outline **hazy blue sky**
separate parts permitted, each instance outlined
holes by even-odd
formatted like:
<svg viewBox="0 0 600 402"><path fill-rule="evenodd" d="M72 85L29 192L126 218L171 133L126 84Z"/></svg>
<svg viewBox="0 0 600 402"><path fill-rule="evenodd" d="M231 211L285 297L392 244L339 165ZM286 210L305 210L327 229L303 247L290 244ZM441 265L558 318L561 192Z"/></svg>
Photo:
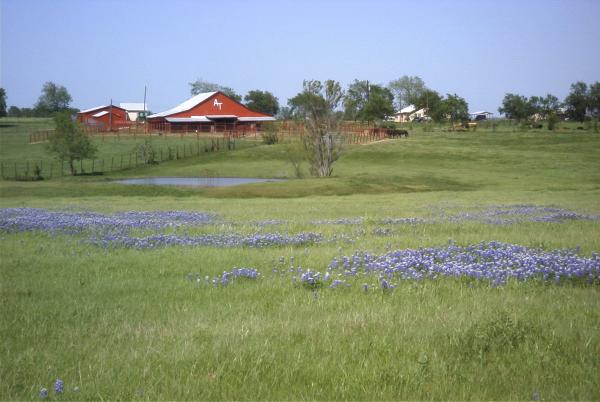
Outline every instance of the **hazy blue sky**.
<svg viewBox="0 0 600 402"><path fill-rule="evenodd" d="M384 84L403 75L419 75L430 88L443 93L456 93L467 99L471 111L484 109L496 112L506 91L529 96L551 93L563 100L572 82L579 80L589 83L600 79L600 0L562 1L442 1L231 1L221 0L201 1L1 0L1 36L0 85L7 90L8 105L30 106L38 99L43 82L50 81L66 86L73 98L72 106L84 109L104 103L142 100L144 85L148 84L148 103L153 111L160 111L178 104L189 97L189 82L199 78L229 86L242 95L252 89L270 90L283 103L300 91L304 79L336 79L345 86L356 78Z"/></svg>

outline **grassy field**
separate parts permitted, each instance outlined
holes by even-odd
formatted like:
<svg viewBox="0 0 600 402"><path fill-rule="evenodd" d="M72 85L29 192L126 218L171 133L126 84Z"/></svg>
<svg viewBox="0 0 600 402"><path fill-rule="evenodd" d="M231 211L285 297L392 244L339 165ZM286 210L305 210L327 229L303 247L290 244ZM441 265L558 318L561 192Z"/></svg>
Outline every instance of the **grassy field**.
<svg viewBox="0 0 600 402"><path fill-rule="evenodd" d="M496 241L548 252L577 248L572 258L594 259L600 249L600 136L588 130L542 131L482 130L466 133L426 132L414 128L409 138L348 147L334 167L334 177L296 179L284 145L262 145L94 177L70 177L33 183L0 181L0 224L9 208L39 208L74 215L92 211L109 216L127 211L188 211L214 214L214 221L189 227L135 228L116 234L130 240L160 233L182 239L262 238L314 234L315 242L220 245L137 247L114 241L115 233L91 226L79 231L41 229L28 231L0 230L0 400L36 400L41 387L50 389L49 399L204 400L448 399L493 400L600 400L600 283L581 280L508 280L504 285L466 276L418 280L393 278L395 290L383 290L376 276L360 273L357 277L342 275L344 287L310 286L302 282L297 270L326 273L331 263L365 253L381 255L398 250L463 246ZM285 182L202 189L117 185L111 180L124 177L203 176L207 171L226 176L290 178ZM4 144L22 141L27 130L19 124L0 133L1 155L9 159L22 145L7 151ZM237 278L226 286L211 283L236 267L255 268L262 275L257 279ZM21 210L33 215L34 226L49 222L38 210ZM51 390L57 377L65 382L65 394L57 395Z"/></svg>

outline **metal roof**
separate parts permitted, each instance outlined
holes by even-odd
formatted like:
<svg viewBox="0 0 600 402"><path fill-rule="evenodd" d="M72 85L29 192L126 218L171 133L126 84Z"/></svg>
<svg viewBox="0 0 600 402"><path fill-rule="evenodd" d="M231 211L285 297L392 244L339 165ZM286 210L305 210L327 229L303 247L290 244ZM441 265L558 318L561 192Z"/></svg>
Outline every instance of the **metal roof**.
<svg viewBox="0 0 600 402"><path fill-rule="evenodd" d="M170 109L165 111L148 116L148 118L160 117L164 117L189 110L195 106L203 102L218 92L207 92L205 93L201 93Z"/></svg>
<svg viewBox="0 0 600 402"><path fill-rule="evenodd" d="M207 118L212 119L234 119L238 117L239 116L233 115L206 115Z"/></svg>
<svg viewBox="0 0 600 402"><path fill-rule="evenodd" d="M99 106L91 108L85 110L81 110L80 112L77 113L88 113L93 111L96 110L108 107L110 107L110 105L101 105L103 106Z"/></svg>
<svg viewBox="0 0 600 402"><path fill-rule="evenodd" d="M91 116L97 118L100 117L101 117L107 114L109 114L109 112L107 111L102 111L97 113Z"/></svg>
<svg viewBox="0 0 600 402"><path fill-rule="evenodd" d="M472 115L482 115L484 114L489 115L493 114L493 113L485 111L479 111L470 113Z"/></svg>
<svg viewBox="0 0 600 402"><path fill-rule="evenodd" d="M201 122L211 122L211 120L210 120L204 116L195 116L191 117L173 118L165 117L166 122L167 121L173 123L180 123Z"/></svg>
<svg viewBox="0 0 600 402"><path fill-rule="evenodd" d="M414 105L410 105L402 109L398 112L396 113L403 113L401 114L408 113L414 113L412 112L416 111L416 107Z"/></svg>
<svg viewBox="0 0 600 402"><path fill-rule="evenodd" d="M250 121L276 121L276 118L272 117L239 117L238 120L239 121L243 122Z"/></svg>
<svg viewBox="0 0 600 402"><path fill-rule="evenodd" d="M144 108L144 103L142 102L135 103L133 102L123 102L125 103L120 103L119 106L127 111L133 111L131 112L140 111L144 111L148 110L148 106L146 103L146 108Z"/></svg>

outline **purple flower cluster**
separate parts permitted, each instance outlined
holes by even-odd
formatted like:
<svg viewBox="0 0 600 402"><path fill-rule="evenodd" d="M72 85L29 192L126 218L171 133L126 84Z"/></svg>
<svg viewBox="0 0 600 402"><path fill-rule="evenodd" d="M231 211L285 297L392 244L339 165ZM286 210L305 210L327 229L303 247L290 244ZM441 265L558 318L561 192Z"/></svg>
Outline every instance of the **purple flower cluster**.
<svg viewBox="0 0 600 402"><path fill-rule="evenodd" d="M155 211L149 212L137 211L121 212L109 215L92 212L53 211L44 209L28 208L10 208L8 209L0 209L0 230L11 232L36 231L59 232L75 233L87 230L109 229L113 231L121 231L135 229L157 229L175 228L183 226L199 226L214 223L216 216L208 213L177 211Z"/></svg>
<svg viewBox="0 0 600 402"><path fill-rule="evenodd" d="M479 211L462 212L454 215L446 215L442 213L441 219L453 222L461 222L472 221L490 224L495 224L502 225L523 222L537 222L560 223L573 220L600 220L600 216L583 214L555 207L548 207L532 205L511 205L507 206L492 206Z"/></svg>
<svg viewBox="0 0 600 402"><path fill-rule="evenodd" d="M261 278L261 273L257 269L241 267L241 268L234 267L231 271L225 271L220 275L214 277L206 276L203 279L200 273L188 273L186 276L187 279L198 284L218 286L226 286L233 282L234 280L242 278L243 279L256 280Z"/></svg>
<svg viewBox="0 0 600 402"><path fill-rule="evenodd" d="M205 246L229 248L230 247L250 247L259 248L273 246L290 246L309 245L319 243L324 241L323 235L316 233L309 232L290 235L278 233L270 233L262 234L258 233L245 235L241 234L207 234L192 236L188 235L170 234L159 234L143 237L137 237L129 235L117 234L108 234L97 237L92 237L91 242L104 248L113 247L120 247L140 249L150 249L168 246Z"/></svg>
<svg viewBox="0 0 600 402"><path fill-rule="evenodd" d="M427 248L398 250L378 256L359 252L350 257L341 257L344 262L341 266L335 257L328 270L339 272L342 276L355 276L378 275L382 289L394 286L391 280L409 280L436 279L442 277L465 277L490 281L494 284L504 284L511 278L521 281L534 278L558 283L568 279L580 279L591 284L600 281L600 257L595 252L590 258L578 256L573 250L557 250L551 251L498 242L484 242L464 247L453 245Z"/></svg>
<svg viewBox="0 0 600 402"><path fill-rule="evenodd" d="M381 220L380 221L381 224L394 225L415 225L424 223L428 222L426 220L422 218L409 217L407 218L385 218Z"/></svg>
<svg viewBox="0 0 600 402"><path fill-rule="evenodd" d="M63 380L57 378L54 384L54 390L55 394L62 394L64 391L64 384ZM45 399L49 396L49 392L47 388L43 387L42 387L39 392L39 396L41 399Z"/></svg>
<svg viewBox="0 0 600 402"><path fill-rule="evenodd" d="M61 379L57 379L54 385L54 389L55 393L60 394L64 392L64 383Z"/></svg>
<svg viewBox="0 0 600 402"><path fill-rule="evenodd" d="M329 220L314 220L310 221L310 224L317 225L359 225L363 223L365 219L358 217L360 218L341 218Z"/></svg>

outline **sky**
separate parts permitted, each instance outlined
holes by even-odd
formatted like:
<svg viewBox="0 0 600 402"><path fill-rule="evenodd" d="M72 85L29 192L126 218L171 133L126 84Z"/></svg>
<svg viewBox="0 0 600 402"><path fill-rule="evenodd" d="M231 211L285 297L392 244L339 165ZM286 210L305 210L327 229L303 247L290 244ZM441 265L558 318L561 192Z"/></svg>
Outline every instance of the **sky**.
<svg viewBox="0 0 600 402"><path fill-rule="evenodd" d="M147 85L147 102L153 112L169 109L190 97L190 82L201 79L230 87L242 96L252 89L267 90L274 94L282 105L301 90L304 79L335 79L345 87L356 78L384 85L404 75L420 76L429 87L443 94L455 93L467 100L471 111L486 110L496 113L506 93L517 93L526 96L552 94L563 100L574 81L594 82L600 79L600 0L432 1L275 0L271 1L185 0L146 1L84 0L0 0L0 86L6 89L8 106L31 107L39 97L44 83L50 81L66 87L73 99L71 106L83 109L112 102L141 102Z"/></svg>

